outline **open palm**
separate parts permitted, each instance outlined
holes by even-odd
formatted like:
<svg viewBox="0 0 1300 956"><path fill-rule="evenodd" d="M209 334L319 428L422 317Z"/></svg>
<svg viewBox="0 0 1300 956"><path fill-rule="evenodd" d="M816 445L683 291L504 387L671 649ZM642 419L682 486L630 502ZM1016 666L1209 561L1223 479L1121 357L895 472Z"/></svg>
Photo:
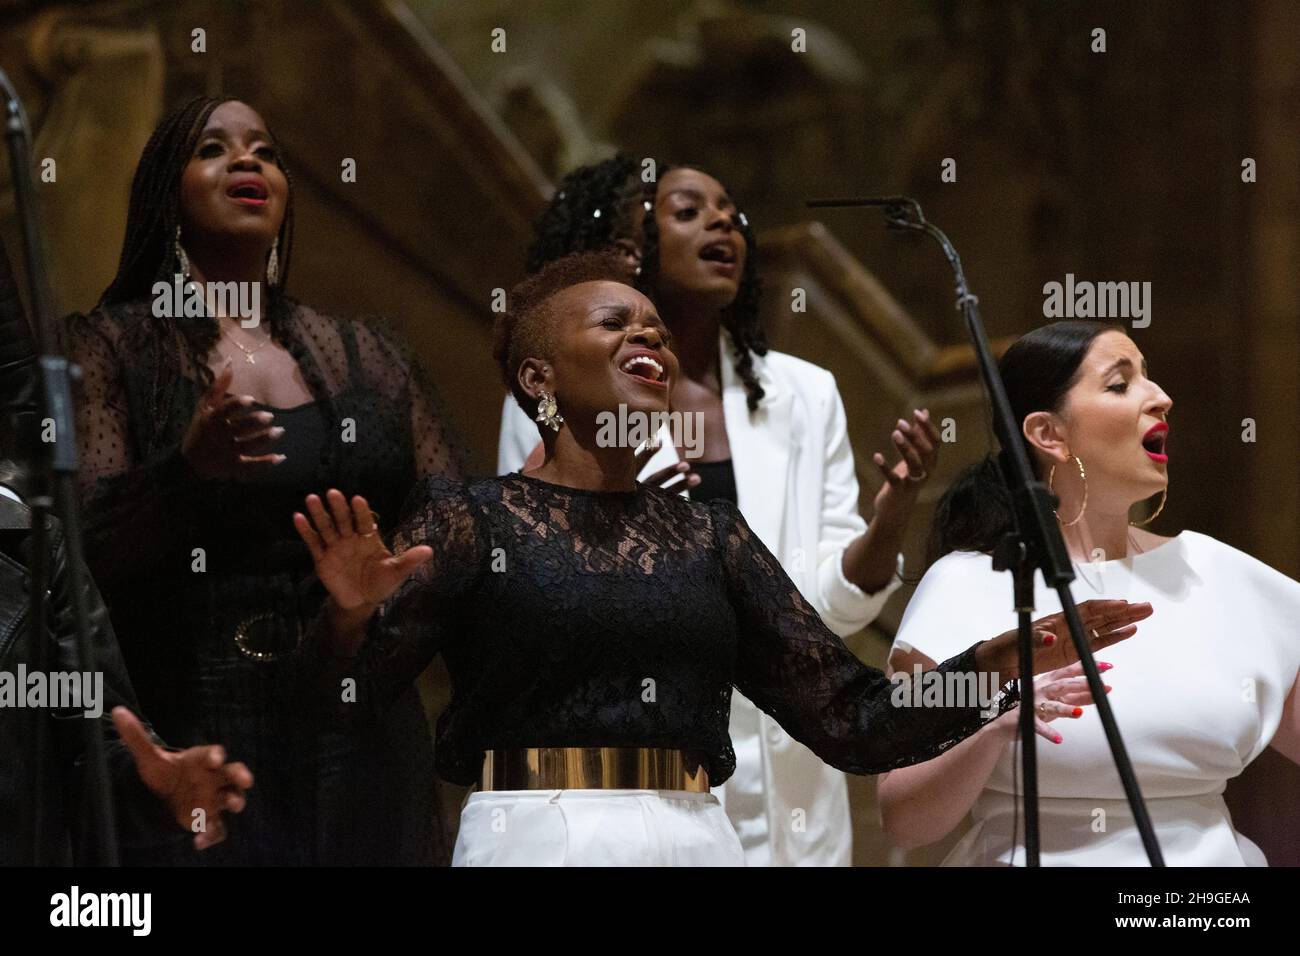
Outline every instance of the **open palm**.
<svg viewBox="0 0 1300 956"><path fill-rule="evenodd" d="M323 501L317 494L306 497L307 516L297 511L293 517L295 528L309 548L319 578L341 609L350 610L381 604L413 571L432 557L433 550L421 544L394 556L385 544L366 499L354 495L350 505L341 492L330 488Z"/></svg>

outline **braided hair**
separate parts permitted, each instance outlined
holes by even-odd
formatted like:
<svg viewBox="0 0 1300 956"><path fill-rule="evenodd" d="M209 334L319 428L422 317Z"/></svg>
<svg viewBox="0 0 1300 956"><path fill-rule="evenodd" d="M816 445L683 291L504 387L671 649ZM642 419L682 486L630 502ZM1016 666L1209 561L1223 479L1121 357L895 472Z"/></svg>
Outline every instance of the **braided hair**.
<svg viewBox="0 0 1300 956"><path fill-rule="evenodd" d="M621 239L635 239L637 203L649 203L648 212L653 212L658 180L642 184L638 160L621 153L609 159L574 170L562 180L553 198L538 222L526 262L527 272L536 272L545 264L572 252L594 250L606 247ZM721 325L731 334L735 348L735 369L746 390L748 406L754 412L765 393L753 370L753 354L764 355L768 349L759 314L761 290L757 267L756 235L743 214L738 214L737 229L746 240L748 253L736 299L721 314ZM654 300L659 266L659 236L653 214L645 215L641 230L642 270L635 283L639 290ZM657 166L659 178L675 166L663 164Z"/></svg>
<svg viewBox="0 0 1300 956"><path fill-rule="evenodd" d="M536 273L546 264L572 253L601 250L619 239L632 237L635 231L635 204L642 198L636 159L621 152L609 159L577 168L561 181L551 201L535 226L534 239L528 251L525 269L528 274Z"/></svg>
<svg viewBox="0 0 1300 956"><path fill-rule="evenodd" d="M183 173L211 113L234 97L196 97L165 115L157 124L143 151L133 179L124 241L116 275L101 297L97 307L106 310L128 306L151 296L155 282L171 282L177 270L174 243L181 220L180 189ZM170 395L168 380L177 378L178 364L169 343L179 334L185 351L204 387L209 386L214 377L205 360L220 337L218 320L210 316L189 317L154 317L147 344L153 349L158 387L154 398L164 410ZM291 315L291 304L281 291L289 266L293 229L292 181L277 148L275 162L288 182L288 199L278 237L279 284L266 287L266 315L271 336L282 341Z"/></svg>

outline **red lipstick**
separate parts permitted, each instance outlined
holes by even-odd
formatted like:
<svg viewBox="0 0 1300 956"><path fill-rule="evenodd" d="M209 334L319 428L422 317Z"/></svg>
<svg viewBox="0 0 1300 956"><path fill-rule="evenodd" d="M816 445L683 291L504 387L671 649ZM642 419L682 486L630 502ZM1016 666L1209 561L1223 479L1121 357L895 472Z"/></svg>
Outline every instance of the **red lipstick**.
<svg viewBox="0 0 1300 956"><path fill-rule="evenodd" d="M1166 452L1166 444L1169 428L1166 422L1158 422L1145 433L1142 439L1142 444L1145 452L1153 461L1164 464L1168 462L1168 456Z"/></svg>

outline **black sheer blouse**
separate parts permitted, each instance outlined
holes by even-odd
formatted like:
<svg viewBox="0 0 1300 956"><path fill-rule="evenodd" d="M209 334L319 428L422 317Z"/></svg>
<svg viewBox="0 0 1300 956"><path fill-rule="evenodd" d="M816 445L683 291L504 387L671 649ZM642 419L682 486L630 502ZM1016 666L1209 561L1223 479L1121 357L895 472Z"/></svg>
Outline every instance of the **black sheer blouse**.
<svg viewBox="0 0 1300 956"><path fill-rule="evenodd" d="M476 781L485 749L548 746L665 747L701 754L715 786L731 776L736 762L728 734L731 687L735 686L829 764L852 773L876 773L930 759L975 731L985 720L976 708L899 708L890 703L893 686L880 671L867 667L829 630L730 501L695 503L645 484L630 492L589 492L516 474L467 482L430 478L414 490L393 548L397 553L422 542L435 552L370 619L366 641L356 659L329 659L323 615L316 620L311 637L325 688L348 676L357 679L357 703L381 708L439 652L445 654L454 696L438 722L438 773L456 784ZM941 671L974 672L974 648L938 666Z"/></svg>
<svg viewBox="0 0 1300 956"><path fill-rule="evenodd" d="M401 339L379 318L342 320L285 299L271 321L271 332L294 358L313 399L293 409L276 409L276 423L287 429L277 450L289 456L281 465L242 481L202 481L181 457L181 442L205 386L183 328L151 315L151 301L118 305L69 319L70 354L84 373L76 408L87 560L103 591L140 701L162 735L175 745L217 741L257 775L257 795L232 826L230 840L204 853L203 860L254 865L421 862L450 850L424 831L433 826L432 747L417 692L410 683L380 724L325 731L298 706L300 656L293 652L325 598L308 552L291 523L306 494L331 488L367 496L385 529L392 529L413 483L427 474L458 473L462 454L437 395Z"/></svg>
<svg viewBox="0 0 1300 956"><path fill-rule="evenodd" d="M282 541L290 544L284 563L310 567L310 559L292 527L291 513L303 507L300 489L321 491L320 481L335 483L346 493L366 494L389 528L415 479L432 474L462 474L465 447L453 434L444 405L407 346L386 321L373 315L345 322L288 299L285 321L271 330L297 362L329 440L322 442L304 481L207 482L198 480L180 455L180 444L204 388L179 332L154 318L147 300L69 317L70 357L82 368L83 378L76 409L80 465L79 480L87 512L87 556L100 587L136 583L159 566L188 569L196 539L218 540L241 553L226 553L229 568L243 570ZM268 492L268 484L290 489L282 497ZM297 460L290 471L304 471Z"/></svg>

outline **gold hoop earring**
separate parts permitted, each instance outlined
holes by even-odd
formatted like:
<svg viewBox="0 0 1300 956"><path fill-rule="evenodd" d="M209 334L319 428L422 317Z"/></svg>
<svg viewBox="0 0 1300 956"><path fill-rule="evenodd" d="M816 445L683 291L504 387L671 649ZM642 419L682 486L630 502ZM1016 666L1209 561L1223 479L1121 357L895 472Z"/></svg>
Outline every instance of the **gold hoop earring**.
<svg viewBox="0 0 1300 956"><path fill-rule="evenodd" d="M1085 470L1081 460L1076 456L1070 456L1077 464L1080 477L1084 485L1083 503L1077 516L1069 522L1062 522L1058 511L1054 511L1054 514L1063 527L1072 527L1082 519L1086 510L1088 498L1088 488ZM1049 472L1049 488L1055 495L1053 484L1056 465L1054 463Z"/></svg>
<svg viewBox="0 0 1300 956"><path fill-rule="evenodd" d="M557 433L564 422L563 416L558 413L558 405L555 398L546 391L542 390L537 409L536 421L549 427Z"/></svg>
<svg viewBox="0 0 1300 956"><path fill-rule="evenodd" d="M1166 504L1167 498L1168 486L1162 490L1161 502L1155 512L1147 519L1141 522L1134 522L1130 521L1130 526L1137 527L1143 527L1154 521L1159 515Z"/></svg>

